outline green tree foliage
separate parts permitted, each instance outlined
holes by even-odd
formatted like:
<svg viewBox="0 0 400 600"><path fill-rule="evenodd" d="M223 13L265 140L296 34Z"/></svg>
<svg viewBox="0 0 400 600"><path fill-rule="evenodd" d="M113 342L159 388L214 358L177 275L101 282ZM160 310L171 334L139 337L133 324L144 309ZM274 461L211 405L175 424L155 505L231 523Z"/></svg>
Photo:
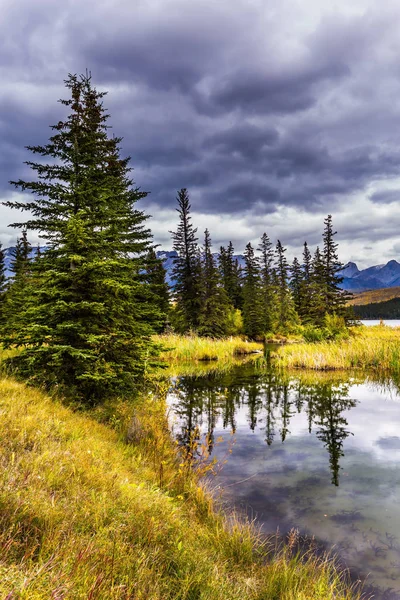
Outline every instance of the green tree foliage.
<svg viewBox="0 0 400 600"><path fill-rule="evenodd" d="M290 331L291 328L298 323L298 317L294 307L294 305L290 289L288 284L289 280L289 266L285 255L286 250L278 239L276 246L276 277L277 293L278 315L278 330L285 332Z"/></svg>
<svg viewBox="0 0 400 600"><path fill-rule="evenodd" d="M324 323L324 319L326 310L325 281L324 260L319 248L317 247L312 260L311 266L309 292L309 311L308 315L309 319L315 326L322 327Z"/></svg>
<svg viewBox="0 0 400 600"><path fill-rule="evenodd" d="M3 326L3 335L7 338L8 334L13 332L18 325L27 307L29 300L28 290L32 273L31 272L31 246L27 238L27 233L25 229L17 240L16 246L12 249L11 254L12 258L10 268L12 275L7 291L3 297L3 315L4 319Z"/></svg>
<svg viewBox="0 0 400 600"><path fill-rule="evenodd" d="M276 298L274 282L274 254L272 244L267 234L265 233L261 236L261 241L258 249L261 254L260 261L261 284L263 313L264 331L268 332L272 331L277 318L277 313Z"/></svg>
<svg viewBox="0 0 400 600"><path fill-rule="evenodd" d="M6 271L5 262L5 253L2 247L2 244L0 244L0 327L2 328L4 324L5 318L5 305L7 285Z"/></svg>
<svg viewBox="0 0 400 600"><path fill-rule="evenodd" d="M348 297L340 288L340 284L344 279L337 274L343 268L343 264L339 261L338 254L338 245L333 238L337 232L333 231L332 216L328 215L324 222L325 228L323 234L323 261L324 271L323 280L325 303L325 311L328 315L333 313L345 315L345 307Z"/></svg>
<svg viewBox="0 0 400 600"><path fill-rule="evenodd" d="M186 188L182 188L178 193L177 200L178 204L179 224L176 232L172 232L173 248L178 254L174 261L173 274L176 283L174 288L175 306L175 328L182 333L192 330L197 331L199 324L199 317L201 305L201 264L198 244L197 229L193 227L190 214L191 207L188 193Z"/></svg>
<svg viewBox="0 0 400 600"><path fill-rule="evenodd" d="M304 242L303 253L303 262L301 266L301 276L299 294L299 298L296 307L298 313L303 324L313 323L313 317L310 302L311 302L312 276L312 256L308 246L307 242Z"/></svg>
<svg viewBox="0 0 400 600"><path fill-rule="evenodd" d="M15 328L6 339L6 346L16 345L24 348L14 360L22 375L49 385L54 385L84 401L92 403L110 394L131 392L147 368L153 351L151 335L161 316L152 301L152 293L145 279L145 256L151 245L151 235L145 224L147 217L135 207L137 201L147 195L134 187L129 175L129 158L120 158L120 138L108 136L107 114L102 103L104 94L93 88L90 75L70 75L64 83L71 97L60 101L70 114L52 127L53 133L47 145L28 147L32 153L41 157L39 162L27 162L35 174L34 180L10 182L23 192L30 192L34 198L5 202L7 206L30 212L32 217L22 225L26 230L37 230L46 241L47 250L36 258L31 267L34 285L26 288L27 307Z"/></svg>
<svg viewBox="0 0 400 600"><path fill-rule="evenodd" d="M150 287L150 290L154 297L154 302L157 306L160 312L162 318L159 325L156 329L159 334L164 331L168 321L168 316L170 308L170 294L168 285L166 282L166 273L162 261L157 256L154 248L151 248L146 257L146 263L145 267L146 273L146 279Z"/></svg>
<svg viewBox="0 0 400 600"><path fill-rule="evenodd" d="M255 254L251 243L248 243L245 250L244 255L245 262L243 292L243 325L245 334L252 338L261 338L265 334L264 327L264 313L259 262Z"/></svg>
<svg viewBox="0 0 400 600"><path fill-rule="evenodd" d="M219 259L219 268L222 280L222 284L230 302L235 309L241 309L243 304L242 285L242 275L238 260L234 258L234 248L232 242L230 242L227 248L222 247L221 245Z"/></svg>
<svg viewBox="0 0 400 600"><path fill-rule="evenodd" d="M303 293L304 289L303 282L303 273L302 268L297 258L295 257L292 263L290 277L290 288L292 292L292 296L295 308L298 314L304 304Z"/></svg>
<svg viewBox="0 0 400 600"><path fill-rule="evenodd" d="M220 282L220 277L211 252L211 238L208 230L206 228L202 258L202 292L201 305L199 317L199 326L198 331L200 335L210 337L222 337L227 334L228 328L228 317L230 310L229 301L226 293Z"/></svg>

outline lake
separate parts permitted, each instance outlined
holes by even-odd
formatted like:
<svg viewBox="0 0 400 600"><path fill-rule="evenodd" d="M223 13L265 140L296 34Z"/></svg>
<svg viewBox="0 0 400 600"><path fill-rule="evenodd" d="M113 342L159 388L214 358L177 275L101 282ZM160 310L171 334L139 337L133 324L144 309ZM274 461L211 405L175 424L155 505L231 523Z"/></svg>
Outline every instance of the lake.
<svg viewBox="0 0 400 600"><path fill-rule="evenodd" d="M230 372L177 378L173 381L168 400L175 414L173 432L181 444L188 444L190 438L197 438L208 446L210 452L222 465L212 482L213 487L221 486L223 499L256 518L266 533L278 531L283 534L296 527L303 534L314 536L322 547L332 548L357 577L368 577L368 583L374 587L375 597L384 600L400 600L400 396L398 388L393 381L378 383L358 375L343 376L336 373L277 373L262 360L251 365L247 364L233 368Z"/></svg>
<svg viewBox="0 0 400 600"><path fill-rule="evenodd" d="M400 327L400 320L398 319L386 319L388 320L383 320L384 325L386 325L392 327ZM371 320L361 320L360 322L364 325L369 326L373 326L380 325L381 321L381 320L377 319L379 320L369 319Z"/></svg>

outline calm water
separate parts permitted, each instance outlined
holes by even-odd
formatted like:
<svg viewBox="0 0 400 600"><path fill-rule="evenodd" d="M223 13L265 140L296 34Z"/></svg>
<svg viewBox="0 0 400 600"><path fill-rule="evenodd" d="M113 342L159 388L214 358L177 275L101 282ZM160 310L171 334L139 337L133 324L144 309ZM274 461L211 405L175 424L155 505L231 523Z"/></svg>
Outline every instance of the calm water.
<svg viewBox="0 0 400 600"><path fill-rule="evenodd" d="M280 376L267 368L242 366L226 374L215 374L175 379L169 395L169 402L175 413L174 433L184 445L192 435L207 441L212 455L225 463L213 482L223 488L223 497L258 518L266 532L286 532L295 526L302 534L314 535L319 542L335 549L348 566L361 576L369 575L369 584L380 587L375 598L400 600L400 395L395 383L378 384L354 379L340 380L337 375L317 374L294 376Z"/></svg>
<svg viewBox="0 0 400 600"><path fill-rule="evenodd" d="M391 327L400 327L400 320L396 319L386 319L388 320L383 320L384 324ZM374 320L370 319L372 320L363 320L359 321L364 325L369 326L375 326L380 324L382 320Z"/></svg>

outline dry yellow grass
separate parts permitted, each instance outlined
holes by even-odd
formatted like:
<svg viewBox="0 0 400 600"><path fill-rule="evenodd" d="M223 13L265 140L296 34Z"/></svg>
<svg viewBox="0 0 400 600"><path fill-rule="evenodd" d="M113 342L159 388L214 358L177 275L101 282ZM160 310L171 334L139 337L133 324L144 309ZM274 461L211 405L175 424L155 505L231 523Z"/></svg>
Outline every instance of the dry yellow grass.
<svg viewBox="0 0 400 600"><path fill-rule="evenodd" d="M304 368L321 370L352 369L371 369L396 373L400 372L400 328L394 328L382 326L374 327L361 327L353 329L350 338L346 340L299 344L280 348L275 357L277 364L287 367L296 368Z"/></svg>
<svg viewBox="0 0 400 600"><path fill-rule="evenodd" d="M354 297L349 300L348 303L350 305L366 305L371 303L375 303L384 302L396 298L400 298L400 287L393 287L389 288L383 288L375 290L371 290L354 294Z"/></svg>
<svg viewBox="0 0 400 600"><path fill-rule="evenodd" d="M228 360L234 357L243 356L253 353L262 352L264 346L260 343L252 342L248 342L238 337L233 337L222 339L218 339L204 338L196 336L170 334L155 337L156 341L162 345L165 349L161 355L161 359L169 362L210 361L221 361Z"/></svg>

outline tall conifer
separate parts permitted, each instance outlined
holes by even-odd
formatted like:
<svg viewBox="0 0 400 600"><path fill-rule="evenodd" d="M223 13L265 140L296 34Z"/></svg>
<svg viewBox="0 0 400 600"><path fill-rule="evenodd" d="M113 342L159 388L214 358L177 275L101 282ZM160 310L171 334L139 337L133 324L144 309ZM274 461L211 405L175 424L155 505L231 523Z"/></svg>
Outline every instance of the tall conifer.
<svg viewBox="0 0 400 600"><path fill-rule="evenodd" d="M292 327L298 320L297 314L295 310L292 297L288 283L289 283L289 266L285 255L286 250L278 239L276 246L276 272L277 290L278 312L278 328L283 331L286 331Z"/></svg>
<svg viewBox="0 0 400 600"><path fill-rule="evenodd" d="M267 234L265 233L261 236L261 241L258 249L261 254L260 262L261 282L263 306L264 331L267 332L272 331L276 320L276 305L275 288L273 282L273 272L274 254L272 244Z"/></svg>
<svg viewBox="0 0 400 600"><path fill-rule="evenodd" d="M19 324L6 340L7 345L15 344L25 348L14 360L23 374L48 385L54 384L85 402L95 402L106 395L131 392L151 361L152 348L151 335L160 315L151 300L152 296L145 278L144 256L151 244L151 235L145 224L147 217L135 208L136 202L147 195L134 187L129 175L129 158L120 158L120 138L108 136L107 114L102 101L105 94L92 87L91 76L87 74L82 76L70 75L64 83L71 97L60 101L69 111L67 118L53 126L53 133L47 145L27 147L42 160L27 163L36 174L34 181L16 181L11 183L23 192L30 192L34 198L5 202L9 207L30 211L32 217L25 223L12 225L36 231L46 240L47 250L32 263L35 286L31 292L29 306Z"/></svg>
<svg viewBox="0 0 400 600"><path fill-rule="evenodd" d="M202 298L199 319L199 327L198 331L200 335L211 337L223 337L227 331L229 307L229 303L227 295L221 284L218 270L217 270L211 250L211 238L208 230L206 228L202 258Z"/></svg>
<svg viewBox="0 0 400 600"><path fill-rule="evenodd" d="M260 274L259 262L255 254L251 243L248 243L244 253L245 267L244 272L243 297L243 321L244 331L250 338L257 338L261 337L265 334L264 325L264 316Z"/></svg>
<svg viewBox="0 0 400 600"><path fill-rule="evenodd" d="M178 193L177 200L178 204L179 224L176 232L172 232L173 248L177 253L174 263L172 274L175 281L174 294L176 305L175 309L176 317L176 327L181 333L191 330L196 331L199 325L199 316L201 304L201 271L200 256L198 246L197 229L193 227L190 214L191 207L188 193L186 188L182 188Z"/></svg>
<svg viewBox="0 0 400 600"><path fill-rule="evenodd" d="M332 216L328 215L324 222L325 228L323 234L323 252L324 282L325 311L328 315L334 313L343 315L345 312L345 306L348 296L340 289L340 284L344 279L337 274L343 268L343 264L339 261L338 254L338 246L333 237L338 233L333 230L332 220Z"/></svg>

